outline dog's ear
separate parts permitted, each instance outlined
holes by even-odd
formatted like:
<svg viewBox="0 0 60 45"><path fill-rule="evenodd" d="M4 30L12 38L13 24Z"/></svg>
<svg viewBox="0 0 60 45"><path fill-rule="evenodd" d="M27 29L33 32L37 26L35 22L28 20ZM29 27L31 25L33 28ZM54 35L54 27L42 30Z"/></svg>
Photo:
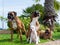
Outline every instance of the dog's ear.
<svg viewBox="0 0 60 45"><path fill-rule="evenodd" d="M35 17L40 16L40 15L39 11L34 11L33 13L32 11L32 16Z"/></svg>
<svg viewBox="0 0 60 45"><path fill-rule="evenodd" d="M14 10L13 12L16 17L17 14Z"/></svg>
<svg viewBox="0 0 60 45"><path fill-rule="evenodd" d="M35 11L34 14L35 17L39 16L39 11Z"/></svg>

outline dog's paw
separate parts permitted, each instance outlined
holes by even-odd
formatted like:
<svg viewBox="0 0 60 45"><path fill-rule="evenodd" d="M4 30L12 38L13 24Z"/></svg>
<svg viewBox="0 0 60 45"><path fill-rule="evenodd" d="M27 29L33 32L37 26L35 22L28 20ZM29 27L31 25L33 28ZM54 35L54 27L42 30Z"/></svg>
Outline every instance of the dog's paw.
<svg viewBox="0 0 60 45"><path fill-rule="evenodd" d="M38 45L38 42L36 42L36 45Z"/></svg>

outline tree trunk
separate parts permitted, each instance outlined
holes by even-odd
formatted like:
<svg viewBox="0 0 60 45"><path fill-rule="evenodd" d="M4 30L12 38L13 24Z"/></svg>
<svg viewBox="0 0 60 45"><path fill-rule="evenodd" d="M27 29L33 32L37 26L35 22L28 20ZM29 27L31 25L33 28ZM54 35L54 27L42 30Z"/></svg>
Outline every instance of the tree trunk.
<svg viewBox="0 0 60 45"><path fill-rule="evenodd" d="M54 30L54 22L56 15L54 8L54 0L45 0L44 8L45 10L44 9L45 15L45 20L44 18L46 25L50 18L51 22L52 25L51 26L49 21L48 25L49 23L48 27L52 30Z"/></svg>

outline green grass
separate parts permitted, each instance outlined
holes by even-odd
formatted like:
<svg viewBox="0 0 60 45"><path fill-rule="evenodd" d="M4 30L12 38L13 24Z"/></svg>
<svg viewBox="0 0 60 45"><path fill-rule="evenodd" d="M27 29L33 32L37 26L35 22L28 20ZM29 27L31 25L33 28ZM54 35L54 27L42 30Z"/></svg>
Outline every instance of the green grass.
<svg viewBox="0 0 60 45"><path fill-rule="evenodd" d="M12 42L10 40L10 34L0 34L0 45L35 45L33 43L31 44L27 43L26 40L25 35L23 35L23 42L20 42L20 39L16 37L18 36L15 34L14 33L14 38ZM53 32L53 37L55 40L60 39L60 32L55 32L54 34ZM43 43L48 41L49 40L40 39L41 42L39 43Z"/></svg>

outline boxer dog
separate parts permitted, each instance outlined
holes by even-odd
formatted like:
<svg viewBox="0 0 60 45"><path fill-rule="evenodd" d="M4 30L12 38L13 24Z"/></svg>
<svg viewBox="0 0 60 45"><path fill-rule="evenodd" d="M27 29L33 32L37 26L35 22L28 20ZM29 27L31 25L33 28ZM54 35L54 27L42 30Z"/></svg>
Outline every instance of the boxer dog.
<svg viewBox="0 0 60 45"><path fill-rule="evenodd" d="M32 13L31 20L28 32L27 33L27 42L30 38L30 43L33 42L35 42L37 45L39 41L39 37L38 33L37 33L40 27L38 20L39 18L39 12L36 12L36 11Z"/></svg>
<svg viewBox="0 0 60 45"><path fill-rule="evenodd" d="M50 29L48 27L45 31L43 30L40 31L40 38L49 39L53 38L52 37L52 33Z"/></svg>
<svg viewBox="0 0 60 45"><path fill-rule="evenodd" d="M22 32L25 32L26 35L26 31L24 25L20 19L18 17L16 12L14 11L12 11L8 13L8 21L9 27L11 31L11 41L13 38L13 30L17 29L15 30L17 31L19 35L18 36L20 35L20 39L22 42Z"/></svg>
<svg viewBox="0 0 60 45"><path fill-rule="evenodd" d="M45 31L44 35L44 39L51 39L52 37L52 32L48 27Z"/></svg>

